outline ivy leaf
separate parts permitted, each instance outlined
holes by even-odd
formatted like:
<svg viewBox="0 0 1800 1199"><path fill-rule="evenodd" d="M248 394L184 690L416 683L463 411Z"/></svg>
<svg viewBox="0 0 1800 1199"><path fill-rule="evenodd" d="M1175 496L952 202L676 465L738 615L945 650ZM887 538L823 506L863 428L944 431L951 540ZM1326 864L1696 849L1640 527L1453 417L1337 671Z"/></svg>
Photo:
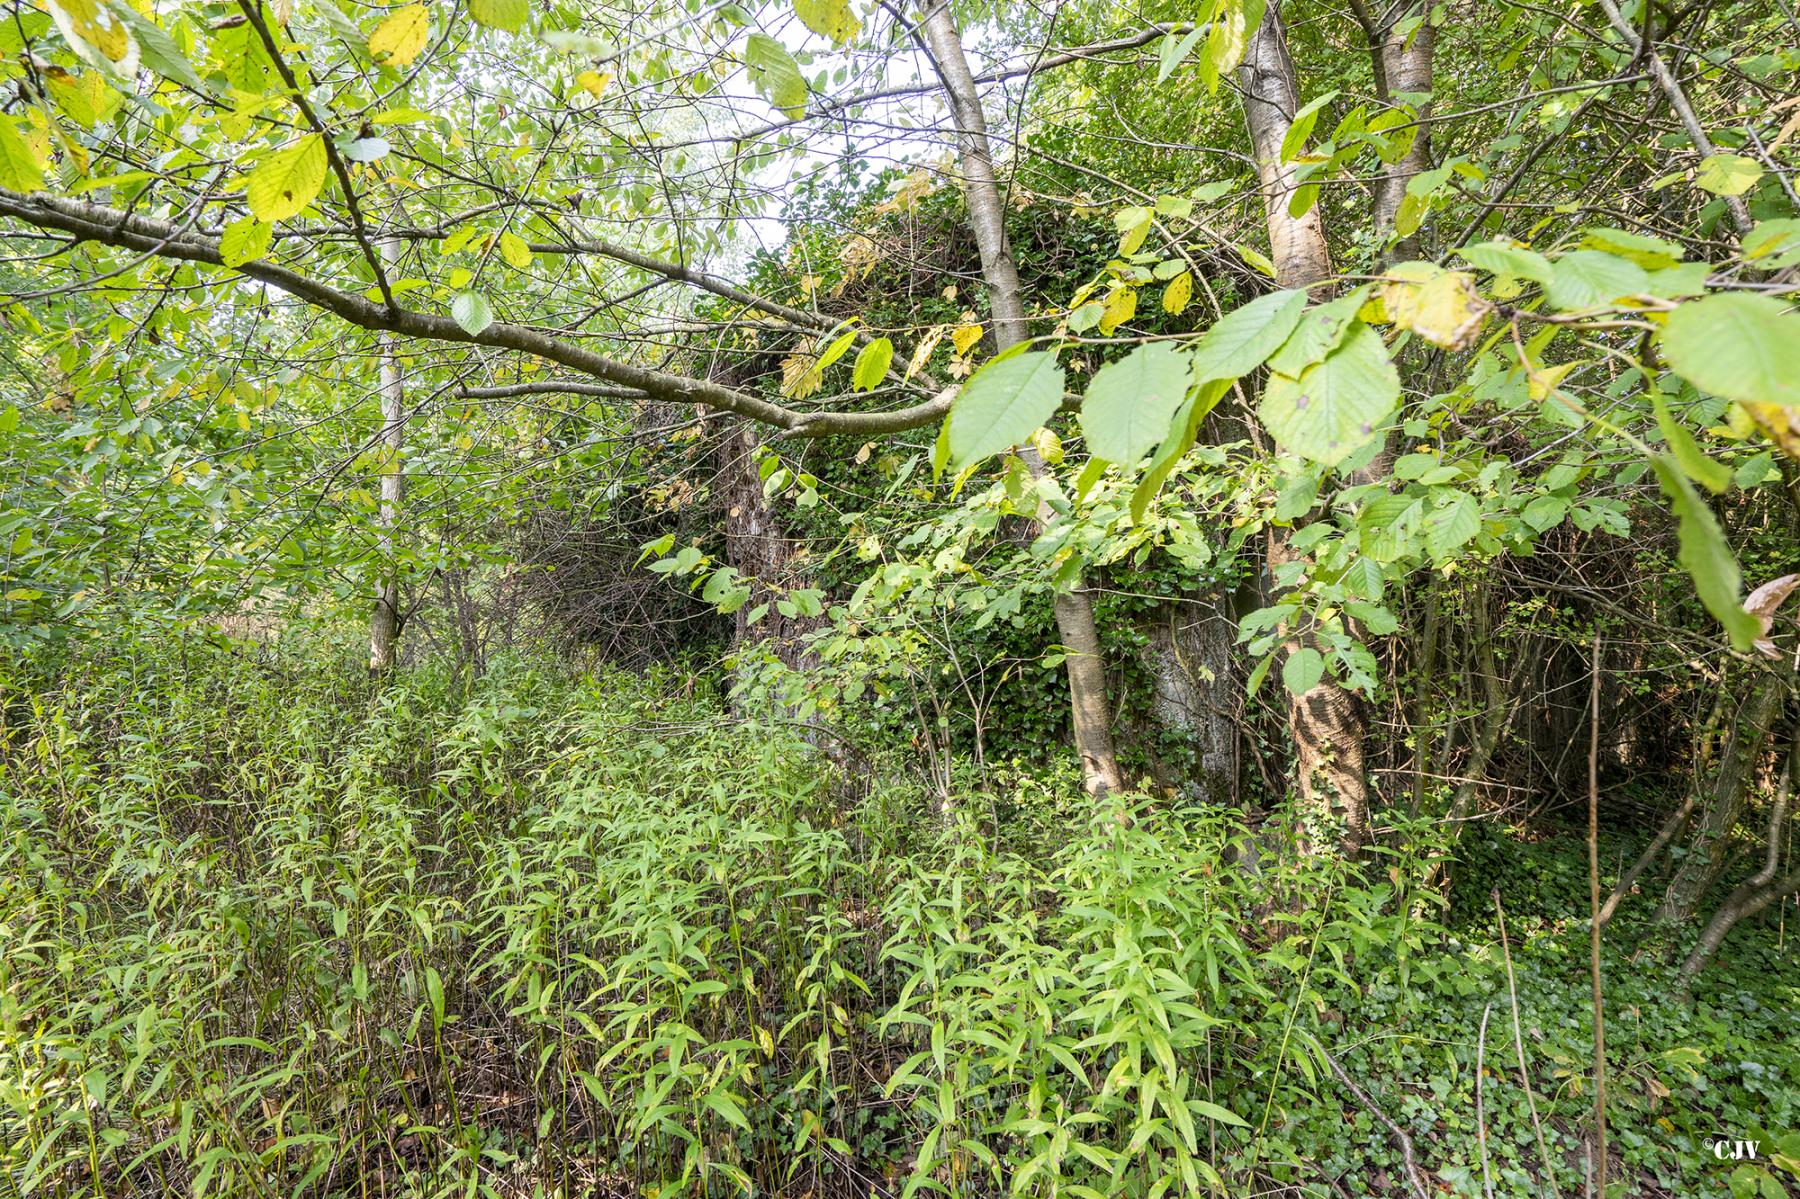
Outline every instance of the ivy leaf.
<svg viewBox="0 0 1800 1199"><path fill-rule="evenodd" d="M1340 347L1296 377L1272 374L1259 409L1264 424L1283 447L1324 465L1335 465L1368 441L1393 410L1399 396L1399 379L1378 333L1359 321Z"/></svg>
<svg viewBox="0 0 1800 1199"><path fill-rule="evenodd" d="M894 348L890 338L880 337L866 344L858 354L852 369L852 381L854 389L867 392L875 388L885 377L894 357Z"/></svg>
<svg viewBox="0 0 1800 1199"><path fill-rule="evenodd" d="M469 11L471 18L481 25L511 33L519 30L529 16L529 0L469 0Z"/></svg>
<svg viewBox="0 0 1800 1199"><path fill-rule="evenodd" d="M1741 599L1741 574L1739 565L1709 507L1675 466L1659 455L1651 463L1678 519L1679 563L1689 572L1702 603L1724 627L1735 650L1748 651L1762 631L1758 619L1744 608Z"/></svg>
<svg viewBox="0 0 1800 1199"><path fill-rule="evenodd" d="M1025 441L1055 413L1062 403L1064 372L1052 352L1029 352L991 361L972 376L954 401L947 424L947 447L952 460L966 466Z"/></svg>
<svg viewBox="0 0 1800 1199"><path fill-rule="evenodd" d="M226 227L220 242L220 253L225 266L235 268L266 256L270 247L272 235L272 225L252 217L245 217Z"/></svg>
<svg viewBox="0 0 1800 1199"><path fill-rule="evenodd" d="M489 302L481 293L465 289L454 297L451 307L451 314L456 323L472 336L478 335L492 323L494 318Z"/></svg>
<svg viewBox="0 0 1800 1199"><path fill-rule="evenodd" d="M1715 154L1702 159L1694 184L1703 190L1722 196L1739 196L1751 189L1763 175L1763 167L1755 160L1745 156L1730 154Z"/></svg>
<svg viewBox="0 0 1800 1199"><path fill-rule="evenodd" d="M272 223L293 217L305 209L318 195L323 185L327 168L326 148L322 136L316 134L307 136L288 148L271 154L246 179L246 200L251 211L261 222Z"/></svg>
<svg viewBox="0 0 1800 1199"><path fill-rule="evenodd" d="M806 84L795 61L781 43L764 34L753 33L748 36L745 53L745 63L753 86L774 107L792 120L804 115L807 92Z"/></svg>
<svg viewBox="0 0 1800 1199"><path fill-rule="evenodd" d="M1667 317L1661 336L1662 355L1673 369L1706 392L1740 402L1800 405L1800 316L1786 312L1781 302L1769 296L1743 293L1720 293L1683 304Z"/></svg>
<svg viewBox="0 0 1800 1199"><path fill-rule="evenodd" d="M1160 342L1140 346L1124 359L1100 368L1088 386L1078 419L1091 452L1106 460L1124 466L1131 466L1166 437L1172 416L1186 397L1191 377L1190 359L1182 352Z"/></svg>
<svg viewBox="0 0 1800 1199"><path fill-rule="evenodd" d="M378 64L397 69L402 68L411 63L426 46L429 28L429 16L427 8L422 4L411 4L395 11L377 26L368 38L368 48L371 56Z"/></svg>
<svg viewBox="0 0 1800 1199"><path fill-rule="evenodd" d="M1306 293L1299 289L1288 289L1260 297L1225 315L1208 330L1193 354L1196 380L1236 379L1257 368L1286 341L1299 322L1306 303Z"/></svg>
<svg viewBox="0 0 1800 1199"><path fill-rule="evenodd" d="M1304 646L1291 651L1282 667L1282 679L1284 687L1292 695L1303 695L1319 684L1324 674L1324 660L1318 650L1309 646Z"/></svg>
<svg viewBox="0 0 1800 1199"><path fill-rule="evenodd" d="M1565 311L1590 309L1608 306L1617 299L1646 292L1650 286L1649 276L1637 264L1609 253L1592 250L1580 250L1562 256L1554 265L1552 278L1545 292L1552 306Z"/></svg>

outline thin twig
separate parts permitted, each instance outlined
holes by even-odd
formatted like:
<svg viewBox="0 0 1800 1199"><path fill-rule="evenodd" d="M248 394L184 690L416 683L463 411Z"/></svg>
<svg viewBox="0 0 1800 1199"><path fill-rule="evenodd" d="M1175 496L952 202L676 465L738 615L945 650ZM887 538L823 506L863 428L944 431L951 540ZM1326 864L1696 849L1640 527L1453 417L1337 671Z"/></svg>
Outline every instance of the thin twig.
<svg viewBox="0 0 1800 1199"><path fill-rule="evenodd" d="M1546 1182L1552 1196L1561 1196L1554 1180L1554 1163L1547 1146L1532 1090L1524 1051L1518 994L1499 890L1495 888L1491 893L1497 912L1507 978L1515 1045L1521 1085L1523 1089Z"/></svg>
<svg viewBox="0 0 1800 1199"><path fill-rule="evenodd" d="M1366 1092L1351 1078L1338 1061L1316 1038L1308 1034L1308 1038L1338 1079L1366 1109L1388 1128L1399 1143L1409 1179L1420 1199L1430 1199L1430 1189L1418 1165L1414 1143L1408 1134L1382 1110Z"/></svg>
<svg viewBox="0 0 1800 1199"><path fill-rule="evenodd" d="M1484 1106L1485 1041L1492 1005L1491 1000L1484 1008L1478 1036L1478 1054L1475 1084L1475 1096L1478 1142L1481 1158L1486 1199L1494 1199Z"/></svg>
<svg viewBox="0 0 1800 1199"><path fill-rule="evenodd" d="M1607 1166L1605 1098L1606 1085L1601 944L1599 862L1597 841L1598 833L1598 782L1599 708L1601 667L1601 634L1595 631L1590 688L1590 741L1588 759L1588 825L1587 842L1590 884L1590 972L1594 1026L1595 1123L1598 1194L1605 1196Z"/></svg>

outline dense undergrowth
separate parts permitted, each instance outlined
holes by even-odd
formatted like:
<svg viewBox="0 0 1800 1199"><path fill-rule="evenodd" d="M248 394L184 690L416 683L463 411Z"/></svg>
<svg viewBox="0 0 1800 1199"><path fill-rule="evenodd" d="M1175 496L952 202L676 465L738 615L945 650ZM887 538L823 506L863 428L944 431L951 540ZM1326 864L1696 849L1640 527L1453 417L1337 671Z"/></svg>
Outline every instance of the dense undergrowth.
<svg viewBox="0 0 1800 1199"><path fill-rule="evenodd" d="M1560 846L1466 836L1447 905L1429 881L1442 859L1420 832L1396 828L1359 879L1330 864L1286 865L1230 812L1146 805L1128 827L1043 780L969 782L948 814L887 761L835 776L792 731L731 723L706 679L665 670L640 679L504 658L477 679L427 664L378 689L363 679L348 640L296 630L277 643L131 645L0 679L0 1174L20 1195L905 1195L1409 1194L1402 1132L1432 1193L1481 1195L1487 1168L1495 1195L1582 1194L1589 1066L1584 865ZM1630 924L1615 924L1606 966L1614 1171L1627 1195L1727 1195L1733 1185L1710 1140L1800 1130L1800 1053L1792 1039L1800 979L1788 930L1775 918L1745 928L1684 1006L1660 957L1629 958ZM1494 902L1502 895L1516 980L1518 1033ZM1735 1188L1780 1195L1774 1174L1738 1172Z"/></svg>

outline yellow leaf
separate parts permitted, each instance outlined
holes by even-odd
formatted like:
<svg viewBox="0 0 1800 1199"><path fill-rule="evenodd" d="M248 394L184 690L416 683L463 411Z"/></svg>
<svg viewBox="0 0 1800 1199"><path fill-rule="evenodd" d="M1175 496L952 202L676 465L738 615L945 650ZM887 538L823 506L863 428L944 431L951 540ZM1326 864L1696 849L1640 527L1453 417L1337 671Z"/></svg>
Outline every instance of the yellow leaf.
<svg viewBox="0 0 1800 1199"><path fill-rule="evenodd" d="M1193 280L1190 272L1184 270L1169 281L1164 290L1162 298L1162 306L1165 312L1177 316L1184 311L1192 296Z"/></svg>
<svg viewBox="0 0 1800 1199"><path fill-rule="evenodd" d="M412 62L424 48L427 40L429 20L428 11L423 4L411 4L394 12L379 25L369 37L368 46L371 55L379 64L400 69Z"/></svg>
<svg viewBox="0 0 1800 1199"><path fill-rule="evenodd" d="M601 73L590 70L584 70L576 75L575 82L591 95L597 98L602 95L612 78L611 73Z"/></svg>
<svg viewBox="0 0 1800 1199"><path fill-rule="evenodd" d="M533 258L533 253L526 242L516 234L508 231L500 233L499 248L502 258L510 265L517 269L523 269L530 265Z"/></svg>
<svg viewBox="0 0 1800 1199"><path fill-rule="evenodd" d="M911 356L904 376L909 379L925 366L947 330L947 326L937 326L927 331Z"/></svg>
<svg viewBox="0 0 1800 1199"><path fill-rule="evenodd" d="M955 350L959 356L966 355L969 351L981 338L983 329L980 323L958 325L952 335L952 339Z"/></svg>
<svg viewBox="0 0 1800 1199"><path fill-rule="evenodd" d="M1800 460L1800 411L1775 403L1746 402L1741 405L1742 409L1788 458Z"/></svg>
<svg viewBox="0 0 1800 1199"><path fill-rule="evenodd" d="M251 212L262 222L269 223L290 218L304 210L321 191L327 167L326 149L322 136L314 134L302 139L291 147L271 154L250 174L246 182L246 199Z"/></svg>
<svg viewBox="0 0 1800 1199"><path fill-rule="evenodd" d="M81 127L90 128L116 111L123 99L122 95L108 86L99 72L76 74L54 66L43 72L50 94L60 109Z"/></svg>
<svg viewBox="0 0 1800 1199"><path fill-rule="evenodd" d="M135 75L139 60L139 47L121 17L103 0L49 0L48 7L59 30L77 55L92 65L122 76Z"/></svg>
<svg viewBox="0 0 1800 1199"><path fill-rule="evenodd" d="M0 184L15 192L30 192L40 189L43 181L43 166L40 158L10 119L0 118Z"/></svg>
<svg viewBox="0 0 1800 1199"><path fill-rule="evenodd" d="M1475 342L1491 305L1477 294L1472 273L1447 271L1425 263L1403 263L1388 272L1404 276L1386 284L1381 293L1384 312L1398 327L1412 330L1429 343L1451 350L1466 350Z"/></svg>
<svg viewBox="0 0 1800 1199"><path fill-rule="evenodd" d="M1105 305L1099 323L1100 332L1104 335L1110 335L1122 324L1129 320L1135 315L1137 298L1137 292L1130 288L1120 288L1112 293Z"/></svg>

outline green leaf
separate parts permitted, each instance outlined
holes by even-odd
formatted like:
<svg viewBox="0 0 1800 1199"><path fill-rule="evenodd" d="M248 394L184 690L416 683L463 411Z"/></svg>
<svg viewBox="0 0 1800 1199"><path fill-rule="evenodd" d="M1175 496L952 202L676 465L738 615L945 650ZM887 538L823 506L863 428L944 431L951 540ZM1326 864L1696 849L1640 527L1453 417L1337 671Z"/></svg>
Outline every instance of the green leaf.
<svg viewBox="0 0 1800 1199"><path fill-rule="evenodd" d="M1314 129L1322 109L1339 94L1335 89L1313 99L1296 112L1280 147L1280 161L1285 162L1291 161L1304 145Z"/></svg>
<svg viewBox="0 0 1800 1199"><path fill-rule="evenodd" d="M298 215L316 198L323 186L327 168L326 146L322 136L313 134L267 157L246 179L246 200L251 211L261 222L272 223Z"/></svg>
<svg viewBox="0 0 1800 1199"><path fill-rule="evenodd" d="M1088 386L1079 419L1090 452L1122 466L1131 466L1166 437L1172 416L1188 393L1191 371L1189 356L1163 342L1140 346L1124 359L1100 368Z"/></svg>
<svg viewBox="0 0 1800 1199"><path fill-rule="evenodd" d="M253 217L246 217L234 222L225 229L220 242L220 253L225 266L235 268L266 256L271 244L272 226Z"/></svg>
<svg viewBox="0 0 1800 1199"><path fill-rule="evenodd" d="M469 0L468 8L471 18L483 26L508 32L517 32L529 17L529 0Z"/></svg>
<svg viewBox="0 0 1800 1199"><path fill-rule="evenodd" d="M508 264L516 269L524 269L530 265L533 259L533 253L528 244L516 234L509 231L503 231L498 238L498 248L502 257Z"/></svg>
<svg viewBox="0 0 1800 1199"><path fill-rule="evenodd" d="M1129 506L1133 522L1141 522L1145 512L1167 478L1194 443L1200 423L1230 388L1229 380L1212 380L1197 387L1172 417L1167 435L1132 495Z"/></svg>
<svg viewBox="0 0 1800 1199"><path fill-rule="evenodd" d="M1562 310L1582 310L1608 306L1617 299L1641 294L1649 290L1649 277L1637 264L1612 254L1593 250L1582 250L1563 255L1555 264L1546 295L1552 306Z"/></svg>
<svg viewBox="0 0 1800 1199"><path fill-rule="evenodd" d="M1399 379L1378 333L1358 321L1341 346L1297 377L1271 374L1259 411L1264 424L1283 447L1324 465L1335 465L1369 440L1394 409L1399 396Z"/></svg>
<svg viewBox="0 0 1800 1199"><path fill-rule="evenodd" d="M1426 547L1434 560L1441 562L1446 560L1458 549L1476 536L1480 530L1480 509L1473 496L1458 491L1451 500L1433 511L1427 519L1425 530Z"/></svg>
<svg viewBox="0 0 1800 1199"><path fill-rule="evenodd" d="M1239 1127L1250 1127L1245 1121L1234 1113L1214 1103L1196 1098L1186 1099L1186 1105L1195 1113L1218 1122Z"/></svg>
<svg viewBox="0 0 1800 1199"><path fill-rule="evenodd" d="M1781 302L1769 296L1744 293L1723 293L1683 304L1668 316L1660 338L1663 356L1671 367L1698 387L1719 396L1742 402L1800 405L1800 316L1787 312Z"/></svg>
<svg viewBox="0 0 1800 1199"><path fill-rule="evenodd" d="M1660 456L1652 459L1652 465L1678 519L1679 561L1694 580L1696 591L1704 606L1721 622L1735 650L1748 651L1761 632L1760 622L1741 605L1741 570L1711 509L1672 463Z"/></svg>
<svg viewBox="0 0 1800 1199"><path fill-rule="evenodd" d="M947 422L948 450L953 461L966 466L1025 441L1055 413L1062 403L1064 372L1052 352L1029 352L990 362L969 379L954 402Z"/></svg>
<svg viewBox="0 0 1800 1199"><path fill-rule="evenodd" d="M1715 494L1721 494L1731 485L1731 472L1727 467L1704 454L1695 442L1688 429L1671 413L1659 388L1652 382L1649 388L1658 425L1673 461L1688 478L1700 484Z"/></svg>
<svg viewBox="0 0 1800 1199"><path fill-rule="evenodd" d="M807 86L797 64L781 43L764 34L753 33L748 36L744 60L753 86L774 107L791 119L799 119L804 113L807 96Z"/></svg>
<svg viewBox="0 0 1800 1199"><path fill-rule="evenodd" d="M1457 253L1475 267L1493 274L1523 278L1546 285L1552 280L1553 269L1549 261L1536 251L1499 241L1494 241L1460 248Z"/></svg>
<svg viewBox="0 0 1800 1199"><path fill-rule="evenodd" d="M1763 168L1756 160L1744 156L1731 154L1714 154L1703 159L1695 179L1695 186L1714 194L1725 196L1740 196L1754 186L1764 173Z"/></svg>
<svg viewBox="0 0 1800 1199"><path fill-rule="evenodd" d="M852 373L852 382L855 389L861 391L870 391L880 384L886 375L894 355L894 348L890 339L882 337L871 341L862 348L854 362Z"/></svg>
<svg viewBox="0 0 1800 1199"><path fill-rule="evenodd" d="M804 25L812 31L828 38L838 45L846 44L856 36L860 26L848 0L794 0L794 10Z"/></svg>
<svg viewBox="0 0 1800 1199"><path fill-rule="evenodd" d="M451 314L456 323L471 335L478 335L492 323L494 318L489 302L481 293L469 289L457 294L452 301Z"/></svg>
<svg viewBox="0 0 1800 1199"><path fill-rule="evenodd" d="M1309 646L1303 646L1291 652L1283 664L1282 679L1284 687L1292 695L1303 695L1319 684L1324 674L1324 661L1319 651Z"/></svg>
<svg viewBox="0 0 1800 1199"><path fill-rule="evenodd" d="M43 167L35 151L20 133L10 117L0 117L0 186L16 192L31 192L40 189L43 183Z"/></svg>
<svg viewBox="0 0 1800 1199"><path fill-rule="evenodd" d="M1285 342L1298 324L1306 304L1306 292L1300 289L1288 289L1260 297L1227 314L1209 328L1194 352L1195 380L1236 379L1257 368Z"/></svg>
<svg viewBox="0 0 1800 1199"><path fill-rule="evenodd" d="M1205 23L1196 23L1194 28L1178 40L1173 34L1164 36L1159 46L1159 67L1156 83L1161 84L1187 58L1200 38L1207 33L1208 27Z"/></svg>
<svg viewBox="0 0 1800 1199"><path fill-rule="evenodd" d="M201 92L209 90L169 33L151 19L137 12L130 2L115 4L112 10L118 14L132 33L138 45L142 64L165 78Z"/></svg>

